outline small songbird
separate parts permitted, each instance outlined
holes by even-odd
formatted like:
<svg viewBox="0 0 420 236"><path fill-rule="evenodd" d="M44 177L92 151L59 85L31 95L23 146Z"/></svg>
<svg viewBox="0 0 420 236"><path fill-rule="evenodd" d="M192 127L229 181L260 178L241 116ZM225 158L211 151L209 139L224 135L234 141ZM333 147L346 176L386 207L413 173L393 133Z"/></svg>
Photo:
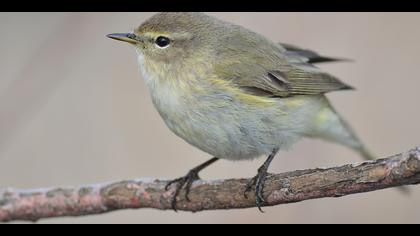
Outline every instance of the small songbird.
<svg viewBox="0 0 420 236"><path fill-rule="evenodd" d="M185 189L185 196L187 200L192 183L199 178L198 173L203 169L219 159L236 160L248 160L263 156L268 157L256 175L244 190L245 195L255 187L256 204L260 210L264 203L263 189L269 165L278 151L288 148L301 137L319 138L341 144L351 148L367 159L373 158L350 127L332 107L324 94L332 91L353 89L352 87L314 66L315 63L337 61L342 60L322 56L312 51L287 44L274 43L265 37L240 26L220 20L202 13L157 13L130 33L107 35L110 38L130 43L136 49L139 66L155 107L170 130L190 144L215 157L190 171L186 176L173 180L167 185L167 189L175 183L176 189L171 206L176 210L176 200L181 190Z"/></svg>

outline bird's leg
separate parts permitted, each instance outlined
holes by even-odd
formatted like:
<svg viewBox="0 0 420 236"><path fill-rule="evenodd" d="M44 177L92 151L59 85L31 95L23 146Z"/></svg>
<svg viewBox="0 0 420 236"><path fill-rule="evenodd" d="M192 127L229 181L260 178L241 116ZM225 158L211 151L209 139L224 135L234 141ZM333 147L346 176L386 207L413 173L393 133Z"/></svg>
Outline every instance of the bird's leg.
<svg viewBox="0 0 420 236"><path fill-rule="evenodd" d="M172 208L176 211L176 202L177 196L179 195L181 188L182 190L185 186L185 198L190 202L189 195L191 187L194 181L200 179L199 175L198 175L200 171L207 167L218 160L220 159L215 157L211 159L192 169L185 176L171 181L166 185L165 190L167 191L171 185L176 183L177 184L175 193L173 196L171 203Z"/></svg>
<svg viewBox="0 0 420 236"><path fill-rule="evenodd" d="M260 211L263 212L261 208L262 204L265 202L263 194L263 191L264 185L270 164L277 153L279 149L277 148L272 151L272 152L264 163L258 170L258 174L248 182L244 193L245 197L247 197L247 193L252 190L252 188L255 184L256 204L257 206Z"/></svg>

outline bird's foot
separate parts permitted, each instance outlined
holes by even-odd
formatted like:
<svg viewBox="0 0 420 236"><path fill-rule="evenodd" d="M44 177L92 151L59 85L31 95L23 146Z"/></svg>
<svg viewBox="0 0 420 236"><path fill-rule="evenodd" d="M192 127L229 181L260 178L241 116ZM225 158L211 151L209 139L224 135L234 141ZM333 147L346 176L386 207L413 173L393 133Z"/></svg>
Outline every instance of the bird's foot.
<svg viewBox="0 0 420 236"><path fill-rule="evenodd" d="M177 211L176 207L177 199L177 198L179 194L182 189L185 189L185 197L187 201L190 201L189 196L189 195L193 182L200 179L199 175L198 174L199 170L193 169L188 172L188 174L183 177L175 179L171 181L165 186L165 191L169 190L170 186L174 184L176 184L176 189L171 201L171 206L174 211Z"/></svg>
<svg viewBox="0 0 420 236"><path fill-rule="evenodd" d="M263 212L261 207L263 206L265 202L264 198L263 193L264 186L267 174L267 171L262 168L258 169L258 174L249 181L246 186L244 193L245 198L249 197L248 196L248 192L250 192L255 185L256 206L258 207L258 208L260 212L265 213Z"/></svg>
<svg viewBox="0 0 420 236"><path fill-rule="evenodd" d="M177 185L171 202L171 206L174 211L177 211L176 207L177 199L178 196L180 192L184 187L185 189L185 197L187 201L190 201L189 196L190 191L192 185L195 180L199 180L199 172L205 168L220 159L216 158L218 157L213 157L213 158L205 162L191 170L190 170L186 176L170 181L165 187L166 192L172 184L176 184Z"/></svg>
<svg viewBox="0 0 420 236"><path fill-rule="evenodd" d="M264 205L265 201L263 194L264 185L265 183L268 172L268 169L270 164L277 153L279 149L275 148L264 163L258 170L258 174L253 178L249 181L244 192L244 195L246 199L247 197L247 193L251 191L253 186L255 185L256 206L258 207L259 211L263 213L261 207Z"/></svg>

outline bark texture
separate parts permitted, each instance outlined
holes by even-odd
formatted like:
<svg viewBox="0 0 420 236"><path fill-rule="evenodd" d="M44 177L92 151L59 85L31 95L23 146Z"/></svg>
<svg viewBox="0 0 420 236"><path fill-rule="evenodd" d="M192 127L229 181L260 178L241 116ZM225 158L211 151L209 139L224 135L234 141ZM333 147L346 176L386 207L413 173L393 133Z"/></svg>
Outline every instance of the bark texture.
<svg viewBox="0 0 420 236"><path fill-rule="evenodd" d="M97 184L80 187L71 187L28 190L10 189L0 190L0 222L5 222L17 220L34 221L44 218L68 216L79 216L97 214L123 209L152 208L163 210L171 209L171 197L174 193L174 187L165 192L166 181L150 179L136 179L111 183ZM378 160L323 169L298 170L279 174L270 174L267 179L264 191L267 206L296 202L311 199L329 197L340 197L346 195L371 191L398 186L420 183L420 146L404 153ZM244 189L249 179L225 179L227 180L197 181L193 184L190 194L190 201L187 201L181 192L177 205L178 210L195 212L206 210L247 208L255 207L255 197L251 191L246 199L244 195Z"/></svg>

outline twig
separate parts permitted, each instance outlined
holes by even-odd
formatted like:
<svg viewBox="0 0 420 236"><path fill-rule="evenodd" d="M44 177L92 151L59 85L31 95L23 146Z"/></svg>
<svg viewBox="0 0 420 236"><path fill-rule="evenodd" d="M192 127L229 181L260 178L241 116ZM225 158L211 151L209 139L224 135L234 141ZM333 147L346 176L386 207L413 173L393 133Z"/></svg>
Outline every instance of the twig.
<svg viewBox="0 0 420 236"><path fill-rule="evenodd" d="M111 183L93 185L75 188L71 187L30 190L22 190L12 189L0 190L0 222L19 220L35 221L44 218L67 216L77 216L97 214L123 209L152 208L164 210L171 209L171 197L174 192L173 188L167 191L163 190L168 181L138 179ZM351 194L410 184L420 184L420 146L407 152L383 159L325 169L300 170L274 175L269 175L264 188L267 206L296 202L311 199L329 197L338 197ZM247 208L255 207L255 197L251 192L247 199L243 193L248 179L229 179L213 181L196 181L191 190L189 203L181 193L176 208L180 210L196 212L205 210Z"/></svg>

